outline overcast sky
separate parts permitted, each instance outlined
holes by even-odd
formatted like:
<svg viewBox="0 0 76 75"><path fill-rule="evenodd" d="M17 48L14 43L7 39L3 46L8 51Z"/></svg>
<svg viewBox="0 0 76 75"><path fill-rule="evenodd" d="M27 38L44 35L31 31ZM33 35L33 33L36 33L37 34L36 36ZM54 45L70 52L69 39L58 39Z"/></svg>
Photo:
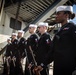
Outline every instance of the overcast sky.
<svg viewBox="0 0 76 75"><path fill-rule="evenodd" d="M73 9L75 14L76 14L76 5L73 5ZM73 20L73 21L76 25L76 16Z"/></svg>

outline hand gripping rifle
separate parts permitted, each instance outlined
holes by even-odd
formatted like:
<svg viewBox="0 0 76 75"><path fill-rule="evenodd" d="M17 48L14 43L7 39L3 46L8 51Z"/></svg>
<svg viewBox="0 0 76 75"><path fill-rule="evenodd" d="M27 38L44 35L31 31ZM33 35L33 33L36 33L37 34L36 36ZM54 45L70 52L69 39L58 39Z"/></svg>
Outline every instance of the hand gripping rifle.
<svg viewBox="0 0 76 75"><path fill-rule="evenodd" d="M9 71L7 71L8 75L9 75L10 71L10 66L9 61L10 63L11 59L12 58L8 57L6 59L7 70Z"/></svg>
<svg viewBox="0 0 76 75"><path fill-rule="evenodd" d="M16 66L15 61L16 63L16 57L14 55L12 58L13 66L15 67Z"/></svg>
<svg viewBox="0 0 76 75"><path fill-rule="evenodd" d="M29 48L30 49L33 60L35 68L37 67L37 63L35 59L33 51L30 45ZM41 71L35 71L35 74L37 75L41 75L40 72Z"/></svg>
<svg viewBox="0 0 76 75"><path fill-rule="evenodd" d="M11 56L13 56L11 59L12 63L13 61L13 65L15 68L16 64L15 65L16 60L15 55L14 57L12 52L11 50L10 54L11 52Z"/></svg>

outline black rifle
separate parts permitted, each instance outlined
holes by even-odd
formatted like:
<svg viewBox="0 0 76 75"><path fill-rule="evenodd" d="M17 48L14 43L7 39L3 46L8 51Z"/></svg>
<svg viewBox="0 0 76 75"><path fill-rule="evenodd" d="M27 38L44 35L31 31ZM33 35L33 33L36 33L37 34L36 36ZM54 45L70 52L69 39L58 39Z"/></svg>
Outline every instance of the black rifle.
<svg viewBox="0 0 76 75"><path fill-rule="evenodd" d="M4 67L3 74L5 74L9 75L10 71L10 69L9 58L4 56L3 59L3 63Z"/></svg>
<svg viewBox="0 0 76 75"><path fill-rule="evenodd" d="M26 60L28 61L25 61L29 64L30 64L29 61L26 49L25 48ZM32 75L30 67L29 69L28 67L30 75ZM26 67L26 66L25 65L25 67Z"/></svg>
<svg viewBox="0 0 76 75"><path fill-rule="evenodd" d="M11 56L11 60L13 63L14 68L16 66L15 61L16 63L16 57L14 56L13 55L12 51L10 52Z"/></svg>
<svg viewBox="0 0 76 75"><path fill-rule="evenodd" d="M30 45L29 48L30 49L33 60L35 68L38 66L34 56L33 50L32 49ZM40 72L41 71L35 71L35 74L37 75L41 75Z"/></svg>

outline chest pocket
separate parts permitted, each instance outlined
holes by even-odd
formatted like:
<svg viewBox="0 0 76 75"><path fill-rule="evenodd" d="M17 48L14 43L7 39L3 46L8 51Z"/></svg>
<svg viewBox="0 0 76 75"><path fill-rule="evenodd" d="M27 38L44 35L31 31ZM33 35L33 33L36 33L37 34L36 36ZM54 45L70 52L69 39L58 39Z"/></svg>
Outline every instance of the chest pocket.
<svg viewBox="0 0 76 75"><path fill-rule="evenodd" d="M43 45L44 43L44 39L42 38L40 38L38 42L39 44L37 45Z"/></svg>
<svg viewBox="0 0 76 75"><path fill-rule="evenodd" d="M61 34L62 36L65 35L69 35L69 30L62 30Z"/></svg>
<svg viewBox="0 0 76 75"><path fill-rule="evenodd" d="M70 29L63 29L59 35L60 39L59 37L60 41L64 41L62 42L66 41L70 41L72 36L71 37L71 33Z"/></svg>

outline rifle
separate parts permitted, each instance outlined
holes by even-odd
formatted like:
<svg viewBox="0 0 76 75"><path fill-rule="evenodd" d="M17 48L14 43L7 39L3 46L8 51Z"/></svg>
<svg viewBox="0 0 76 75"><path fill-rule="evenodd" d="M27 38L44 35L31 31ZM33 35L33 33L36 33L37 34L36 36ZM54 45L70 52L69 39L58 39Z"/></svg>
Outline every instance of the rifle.
<svg viewBox="0 0 76 75"><path fill-rule="evenodd" d="M26 49L25 48L26 59L29 65L29 61ZM32 75L31 70L30 68L29 71L30 75Z"/></svg>
<svg viewBox="0 0 76 75"><path fill-rule="evenodd" d="M37 63L35 59L33 51L31 47L32 46L29 46L30 52L31 50L31 55L32 55L35 68L37 67ZM35 71L35 74L37 75L41 75L40 72L41 71Z"/></svg>
<svg viewBox="0 0 76 75"><path fill-rule="evenodd" d="M10 67L9 62L11 59L7 57L6 60L7 67L8 71L8 75L9 75L10 71Z"/></svg>
<svg viewBox="0 0 76 75"><path fill-rule="evenodd" d="M12 59L12 61L15 68L16 65L15 63L16 61L15 55Z"/></svg>
<svg viewBox="0 0 76 75"><path fill-rule="evenodd" d="M16 61L15 55L14 57L13 54L11 50L10 52L11 56L13 56L11 59L12 63L13 61L14 68L16 65L15 63Z"/></svg>

